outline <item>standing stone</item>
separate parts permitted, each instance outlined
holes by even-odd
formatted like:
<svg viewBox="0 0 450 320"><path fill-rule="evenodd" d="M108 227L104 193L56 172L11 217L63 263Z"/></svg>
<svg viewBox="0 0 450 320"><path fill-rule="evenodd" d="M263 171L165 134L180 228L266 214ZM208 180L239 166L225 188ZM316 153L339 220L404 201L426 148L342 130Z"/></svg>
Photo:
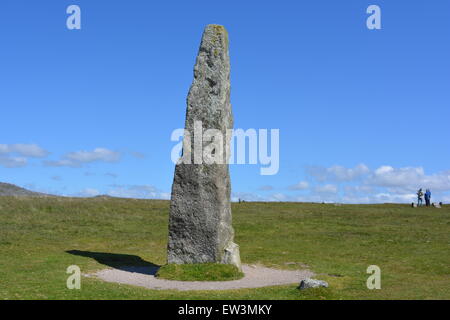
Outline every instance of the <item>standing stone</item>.
<svg viewBox="0 0 450 320"><path fill-rule="evenodd" d="M232 264L241 269L239 246L233 242L234 236L232 225L230 198L231 187L227 161L230 149L230 136L226 133L234 127L230 101L230 65L228 47L228 33L222 25L208 25L204 31L194 70L194 79L188 94L182 157L176 164L171 197L169 225L168 263L182 264L189 263L215 263ZM205 130L214 129L219 133L208 139L198 137L195 132L205 135ZM205 157L201 150L207 150L213 141L216 148L210 151L209 162L205 163ZM215 163L210 161L215 158Z"/></svg>

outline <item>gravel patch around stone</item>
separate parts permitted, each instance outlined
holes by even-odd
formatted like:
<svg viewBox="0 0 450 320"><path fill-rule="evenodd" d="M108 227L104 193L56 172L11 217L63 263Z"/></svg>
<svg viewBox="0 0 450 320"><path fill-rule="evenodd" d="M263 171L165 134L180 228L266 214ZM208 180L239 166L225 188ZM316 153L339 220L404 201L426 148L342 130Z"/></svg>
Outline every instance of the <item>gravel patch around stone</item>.
<svg viewBox="0 0 450 320"><path fill-rule="evenodd" d="M242 279L229 281L180 281L160 279L155 277L158 267L122 267L119 269L106 269L90 274L86 274L87 277L95 277L104 281L123 284L138 286L156 290L178 290L182 291L199 290L225 290L247 288L255 288L280 285L293 284L297 284L301 281L314 275L314 273L308 270L281 270L269 268L257 265L242 265L244 276Z"/></svg>

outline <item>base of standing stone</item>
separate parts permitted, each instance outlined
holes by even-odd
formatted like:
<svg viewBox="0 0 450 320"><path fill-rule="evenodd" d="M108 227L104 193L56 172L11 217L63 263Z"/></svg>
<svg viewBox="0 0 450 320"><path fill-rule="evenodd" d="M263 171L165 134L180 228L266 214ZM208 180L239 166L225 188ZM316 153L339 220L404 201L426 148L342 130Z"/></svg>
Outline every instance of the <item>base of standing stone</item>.
<svg viewBox="0 0 450 320"><path fill-rule="evenodd" d="M241 261L240 258L239 245L233 242L232 242L223 250L225 251L222 262L224 264L229 264L234 265L239 269L237 270L242 271Z"/></svg>
<svg viewBox="0 0 450 320"><path fill-rule="evenodd" d="M224 249L222 259L219 263L224 264L228 264L236 266L238 270L242 272L242 266L240 256L239 245L231 241ZM215 261L210 261L206 259L202 262L189 260L189 259L184 260L179 257L169 256L168 264L192 264L211 263Z"/></svg>

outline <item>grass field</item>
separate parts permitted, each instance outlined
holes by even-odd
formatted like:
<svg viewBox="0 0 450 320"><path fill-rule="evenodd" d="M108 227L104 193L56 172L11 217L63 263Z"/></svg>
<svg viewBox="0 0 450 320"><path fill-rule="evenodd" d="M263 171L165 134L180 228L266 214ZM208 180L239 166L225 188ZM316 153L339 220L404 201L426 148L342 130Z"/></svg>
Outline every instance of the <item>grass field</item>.
<svg viewBox="0 0 450 320"><path fill-rule="evenodd" d="M168 264L161 266L155 276L161 279L185 281L220 281L237 280L244 277L244 272L239 271L238 267L229 264L209 263L202 264Z"/></svg>
<svg viewBox="0 0 450 320"><path fill-rule="evenodd" d="M293 285L241 290L180 292L176 291L157 291L136 287L103 282L92 278L82 278L81 290L66 289L66 268L70 265L78 265L84 273L113 266L128 265L160 265L165 264L169 202L159 200L51 198L20 198L0 197L0 299L450 299L450 207L413 209L406 205L344 205L293 203L251 203L233 204L233 221L243 263L256 264L285 269L309 268L318 274L316 278L328 281L331 287L300 291ZM367 267L374 264L381 268L381 290L367 290Z"/></svg>

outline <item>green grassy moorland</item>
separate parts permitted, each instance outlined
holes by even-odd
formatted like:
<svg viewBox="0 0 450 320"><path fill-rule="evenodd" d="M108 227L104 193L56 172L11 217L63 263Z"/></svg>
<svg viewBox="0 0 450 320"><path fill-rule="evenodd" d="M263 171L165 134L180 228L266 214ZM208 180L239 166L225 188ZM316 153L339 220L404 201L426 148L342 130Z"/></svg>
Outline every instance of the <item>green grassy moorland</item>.
<svg viewBox="0 0 450 320"><path fill-rule="evenodd" d="M88 199L64 198L22 198L0 197L0 299L450 299L450 207L413 209L406 205L343 205L295 203L251 203L233 204L233 216L237 242L241 248L241 258L244 263L289 269L309 268L318 274L316 278L328 281L331 288L298 291L295 284L264 288L221 291L199 291L187 292L150 290L142 288L105 282L92 278L82 278L81 290L66 289L66 267L74 264L80 266L83 273L114 266L127 265L153 266L165 264L169 201L96 198ZM366 289L367 267L373 264L378 265L382 271L381 290Z"/></svg>
<svg viewBox="0 0 450 320"><path fill-rule="evenodd" d="M167 264L160 267L157 272L156 277L163 279L185 281L224 281L242 279L244 275L236 266L214 263L205 263L203 264L185 264L181 265L173 264Z"/></svg>

